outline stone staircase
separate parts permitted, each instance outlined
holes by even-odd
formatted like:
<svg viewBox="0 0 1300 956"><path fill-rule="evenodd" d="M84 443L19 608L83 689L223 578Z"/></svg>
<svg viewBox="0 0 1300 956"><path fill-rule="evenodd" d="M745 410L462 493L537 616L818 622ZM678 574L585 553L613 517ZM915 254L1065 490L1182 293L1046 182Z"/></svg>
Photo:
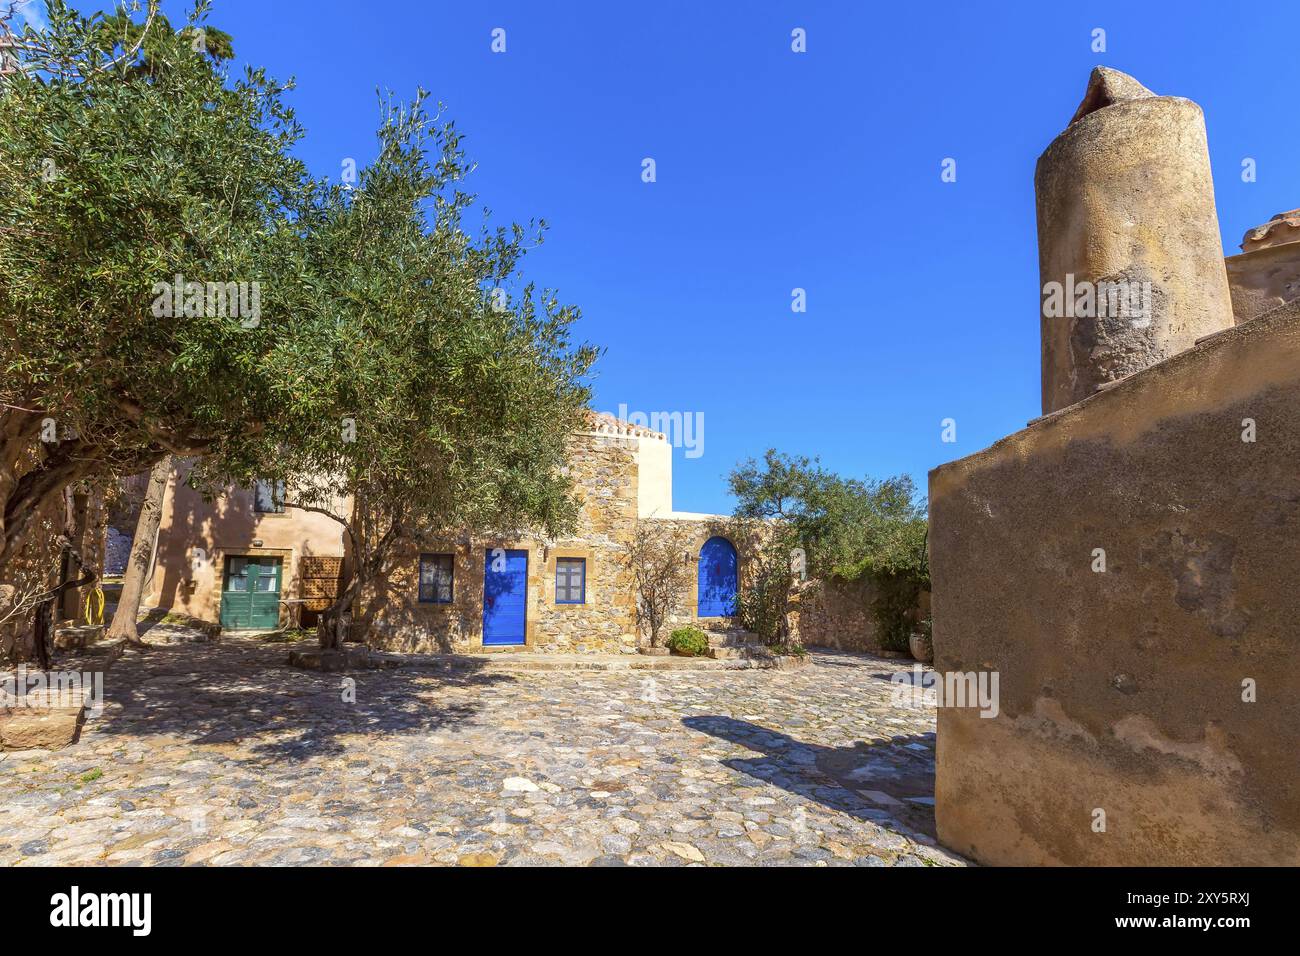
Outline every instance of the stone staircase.
<svg viewBox="0 0 1300 956"><path fill-rule="evenodd" d="M709 647L708 656L717 660L740 659L750 659L762 657L771 657L770 653L757 635L741 628L732 626L720 627L707 628Z"/></svg>

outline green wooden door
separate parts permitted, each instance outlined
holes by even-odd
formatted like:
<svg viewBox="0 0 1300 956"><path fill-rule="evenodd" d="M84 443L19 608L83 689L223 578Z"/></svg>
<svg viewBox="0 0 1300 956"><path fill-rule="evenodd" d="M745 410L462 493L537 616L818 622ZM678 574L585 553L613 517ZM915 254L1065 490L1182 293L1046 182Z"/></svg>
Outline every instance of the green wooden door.
<svg viewBox="0 0 1300 956"><path fill-rule="evenodd" d="M273 557L230 556L226 559L221 609L221 625L227 629L268 629L278 627L281 584L281 559Z"/></svg>

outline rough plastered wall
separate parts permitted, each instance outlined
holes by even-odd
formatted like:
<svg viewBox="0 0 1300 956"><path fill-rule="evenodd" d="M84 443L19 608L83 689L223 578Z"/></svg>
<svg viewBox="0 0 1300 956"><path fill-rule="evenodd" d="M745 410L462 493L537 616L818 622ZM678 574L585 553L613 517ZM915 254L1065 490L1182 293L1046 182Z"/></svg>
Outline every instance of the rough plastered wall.
<svg viewBox="0 0 1300 956"><path fill-rule="evenodd" d="M547 539L535 536L431 542L406 547L396 558L393 569L380 589L366 597L362 612L371 618L370 643L381 649L411 652L473 652L482 650L482 597L486 556L496 547L528 550L528 584L525 644L514 649L536 652L618 653L636 651L632 587L617 559L638 521L637 438L611 434L582 433L571 439L569 467L581 505L578 526L571 538ZM454 553L453 603L440 605L418 602L418 559L421 553ZM561 557L583 557L586 561L586 603L563 606L555 602L556 560Z"/></svg>
<svg viewBox="0 0 1300 956"><path fill-rule="evenodd" d="M1300 864L1300 792L1295 781L1300 746L1300 303L1293 303L1236 327L1043 419L976 455L939 467L929 474L935 663L938 671L996 671L1000 676L1000 712L990 720L972 709L939 708L936 808L940 841L958 852L991 864ZM1093 571L1098 548L1105 550L1105 572ZM1257 700L1242 698L1252 681ZM1094 826L1104 810L1104 833Z"/></svg>
<svg viewBox="0 0 1300 956"><path fill-rule="evenodd" d="M226 562L229 557L242 555L280 557L283 563L281 593L284 599L300 597L299 565L304 556L343 557L345 536L341 525L327 516L286 507L282 513L257 513L251 489L232 487L210 502L186 484L194 462L185 459L174 466L164 495L155 562L141 603L181 612L206 621L219 622ZM348 504L339 502L336 513L347 514ZM281 623L288 621L287 606L282 605Z"/></svg>
<svg viewBox="0 0 1300 956"><path fill-rule="evenodd" d="M1225 263L1229 283L1235 322L1241 324L1290 301L1300 298L1300 208L1276 215L1266 223L1247 232L1241 245L1242 253L1226 258Z"/></svg>

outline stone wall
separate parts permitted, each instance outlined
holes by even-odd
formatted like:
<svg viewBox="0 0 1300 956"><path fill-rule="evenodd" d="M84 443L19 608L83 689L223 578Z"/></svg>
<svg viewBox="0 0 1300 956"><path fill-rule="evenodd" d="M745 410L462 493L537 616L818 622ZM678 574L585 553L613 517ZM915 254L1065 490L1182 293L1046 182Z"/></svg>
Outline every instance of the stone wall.
<svg viewBox="0 0 1300 956"><path fill-rule="evenodd" d="M793 639L807 646L826 647L842 650L877 654L884 650L879 638L879 628L871 606L880 592L876 582L867 575L852 582L836 578L825 581L808 581L798 586L792 595L791 630ZM918 605L911 615L914 621L919 621L929 614L930 592L922 592Z"/></svg>
<svg viewBox="0 0 1300 956"><path fill-rule="evenodd" d="M792 604L791 625L792 638L808 646L828 647L840 650L876 653L882 650L878 638L878 628L870 607L878 592L871 578L865 576L855 581L832 580L806 582L797 587Z"/></svg>
<svg viewBox="0 0 1300 956"><path fill-rule="evenodd" d="M667 617L660 638L661 642L665 641L673 629L689 626L701 627L706 630L728 630L736 623L733 617L713 618L699 618L697 614L699 596L698 589L698 566L700 550L709 539L715 536L727 538L737 550L738 582L742 587L749 567L747 559L752 543L739 533L731 522L721 516L700 516L689 518L659 518L651 519L676 529L680 534L684 550L683 560L690 564L689 579L680 601Z"/></svg>
<svg viewBox="0 0 1300 956"><path fill-rule="evenodd" d="M1248 232L1241 245L1242 253L1225 259L1235 322L1241 324L1290 301L1300 298L1300 209L1276 215L1268 222Z"/></svg>
<svg viewBox="0 0 1300 956"><path fill-rule="evenodd" d="M936 808L939 839L955 851L990 864L1189 865L1300 864L1300 792L1295 785L1300 736L1300 389L1300 301L1226 331L1052 415L975 455L941 466L929 474L935 665L940 672L990 671L999 673L999 713L990 719L971 709L939 708Z"/></svg>
<svg viewBox="0 0 1300 956"><path fill-rule="evenodd" d="M26 533L5 557L0 585L0 660L29 660L35 652L36 605L32 601L59 581L62 567L61 537L67 534L82 567L68 567L71 580L79 579L86 571L102 577L107 512L102 492L93 486L77 483L52 496L40 505ZM85 600L99 584L98 579L93 586L69 589L50 608L51 623L56 630L61 623L81 619ZM36 464L38 452L34 448L16 464L15 477L20 478Z"/></svg>
<svg viewBox="0 0 1300 956"><path fill-rule="evenodd" d="M528 550L528 588L525 644L519 649L538 652L619 653L637 650L632 586L618 559L638 520L637 438L616 435L583 433L571 439L569 467L581 505L578 526L572 538L553 539L531 536L516 538L433 541L407 547L395 560L393 573L363 601L363 614L371 620L370 643L380 649L416 652L465 652L482 650L482 597L485 557L494 547ZM440 605L419 603L417 583L419 553L454 553L453 603ZM555 603L556 559L562 557L586 558L586 601L578 606Z"/></svg>

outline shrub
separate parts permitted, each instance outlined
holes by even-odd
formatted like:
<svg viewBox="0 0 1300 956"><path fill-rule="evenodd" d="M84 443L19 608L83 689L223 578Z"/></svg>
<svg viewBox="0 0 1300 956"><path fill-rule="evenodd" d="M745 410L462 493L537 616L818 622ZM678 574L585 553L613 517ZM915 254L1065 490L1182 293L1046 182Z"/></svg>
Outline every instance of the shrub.
<svg viewBox="0 0 1300 956"><path fill-rule="evenodd" d="M878 630L878 638L883 649L904 652L909 649L909 637L914 629L913 614L923 585L916 575L908 573L879 573L875 576L879 588L878 595L872 603L871 608Z"/></svg>
<svg viewBox="0 0 1300 956"><path fill-rule="evenodd" d="M640 522L619 560L632 579L636 601L638 627L647 633L652 647L658 647L660 633L664 623L674 609L682 605L693 580L694 568L682 560L682 553L692 545L683 529L661 522Z"/></svg>
<svg viewBox="0 0 1300 956"><path fill-rule="evenodd" d="M774 644L784 639L788 632L787 616L791 579L789 549L783 536L750 548L748 572L742 581L736 599L736 618L744 629L757 635L766 644Z"/></svg>
<svg viewBox="0 0 1300 956"><path fill-rule="evenodd" d="M709 646L707 636L700 629L693 627L685 627L672 630L667 644L673 652L686 656L703 656L707 654Z"/></svg>
<svg viewBox="0 0 1300 956"><path fill-rule="evenodd" d="M768 451L762 463L751 460L740 463L728 478L737 501L736 518L771 522L767 550L776 557L757 563L749 585L742 587L740 610L743 624L770 644L780 642L787 631L784 588L795 572L823 580L872 578L879 586L870 608L884 649L905 651L915 623L917 599L929 586L926 509L909 477L902 475L880 481L845 478L823 469L816 460ZM798 554L798 565L787 570L778 564Z"/></svg>
<svg viewBox="0 0 1300 956"><path fill-rule="evenodd" d="M784 642L771 645L769 645L771 651L778 655L787 655L801 658L807 655L806 647L799 643Z"/></svg>

